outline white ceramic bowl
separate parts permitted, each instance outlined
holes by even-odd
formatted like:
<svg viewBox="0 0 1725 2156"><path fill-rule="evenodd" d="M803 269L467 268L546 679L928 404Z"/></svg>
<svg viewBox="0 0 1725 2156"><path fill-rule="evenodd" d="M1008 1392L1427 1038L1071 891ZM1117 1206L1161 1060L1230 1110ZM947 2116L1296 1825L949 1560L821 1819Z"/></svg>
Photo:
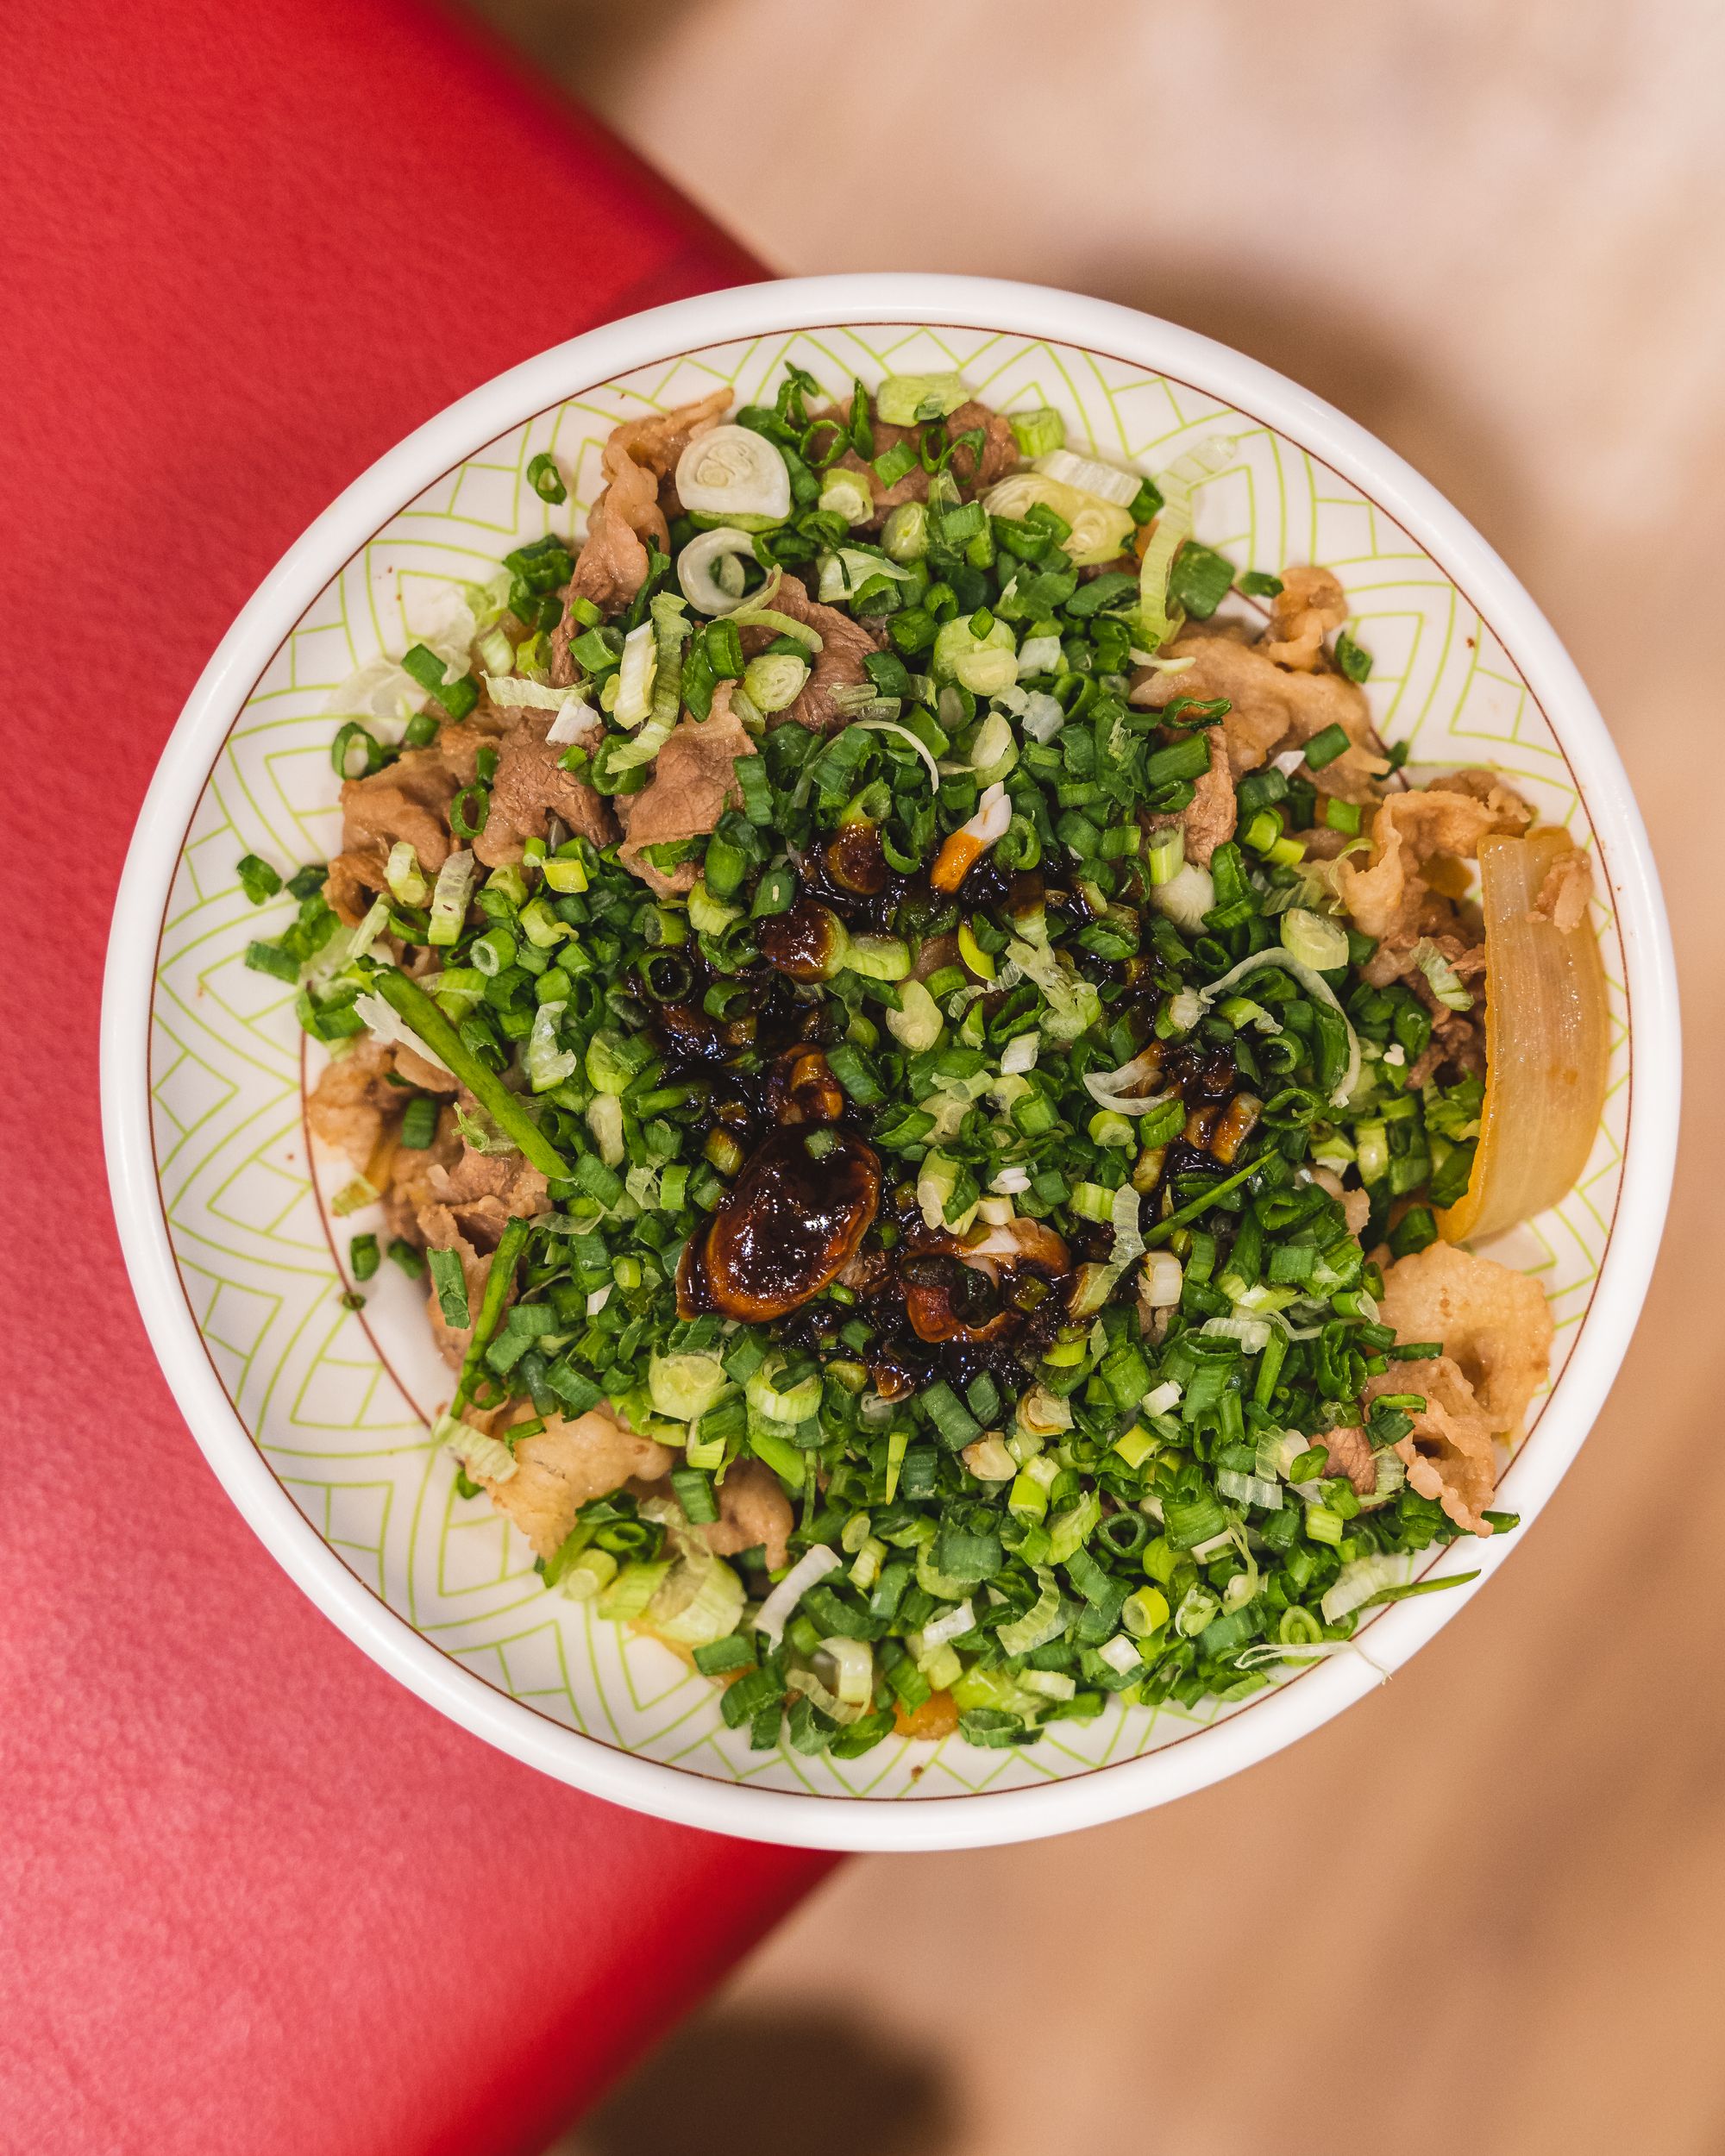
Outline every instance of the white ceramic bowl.
<svg viewBox="0 0 1725 2156"><path fill-rule="evenodd" d="M116 907L104 997L104 1109L115 1204L130 1272L158 1356L208 1460L266 1545L325 1613L383 1667L468 1729L543 1771L620 1803L716 1831L815 1846L903 1850L982 1845L1069 1830L1151 1807L1256 1762L1339 1713L1435 1635L1527 1533L1453 1547L1430 1570L1481 1570L1477 1584L1388 1607L1362 1631L1365 1655L1333 1658L1224 1711L1120 1709L1009 1752L890 1740L850 1764L755 1753L718 1722L712 1689L668 1656L542 1589L525 1550L484 1501L462 1501L422 1417L448 1390L414 1293L380 1276L361 1319L340 1307L347 1234L331 1238L325 1197L348 1171L310 1160L300 1109L305 1064L288 990L241 962L249 937L278 931L288 901L254 912L237 887L235 861L252 849L285 868L336 850L329 693L381 647L399 654L442 580L484 575L504 551L572 515L547 510L523 480L528 456L555 446L583 510L598 486L598 445L617 419L730 382L750 398L794 356L836 390L861 376L958 366L981 396L1009 410L1049 402L1064 410L1070 438L1155 471L1210 436L1236 437L1235 461L1200 492L1198 531L1245 569L1315 559L1338 570L1377 664L1370 687L1385 730L1427 764L1493 761L1594 851L1607 904L1597 910L1616 1018L1607 1119L1577 1193L1495 1252L1542 1274L1559 1321L1552 1379L1500 1500L1531 1523L1578 1449L1618 1369L1653 1267L1672 1170L1678 1083L1678 1018L1668 935L1647 841L1617 756L1583 681L1526 592L1453 507L1364 429L1270 370L1188 331L1108 304L1040 288L945 276L850 276L759 285L660 308L576 339L486 385L418 430L357 480L289 550L235 623L184 710L141 815Z"/></svg>

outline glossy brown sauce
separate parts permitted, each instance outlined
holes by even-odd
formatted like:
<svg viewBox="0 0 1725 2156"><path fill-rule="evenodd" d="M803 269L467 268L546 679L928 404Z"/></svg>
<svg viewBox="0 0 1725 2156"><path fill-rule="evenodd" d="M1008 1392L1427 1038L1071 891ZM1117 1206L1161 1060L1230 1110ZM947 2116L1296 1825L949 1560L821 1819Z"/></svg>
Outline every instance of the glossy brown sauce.
<svg viewBox="0 0 1725 2156"><path fill-rule="evenodd" d="M793 1126L775 1132L747 1161L703 1237L693 1238L686 1251L678 1282L680 1314L687 1317L708 1308L748 1322L766 1323L787 1316L832 1282L857 1250L876 1216L881 1176L878 1157L861 1139L842 1131Z"/></svg>
<svg viewBox="0 0 1725 2156"><path fill-rule="evenodd" d="M1080 1261L1107 1258L1109 1231L1080 1226L1073 1250L1051 1235L1025 1260L965 1264L957 1238L925 1228L909 1190L901 1188L890 1249L877 1232L881 1169L822 1051L842 1035L846 1018L803 987L828 975L841 927L949 942L951 922L982 906L1012 916L1044 906L1052 915L1088 918L1083 899L1032 872L1002 872L986 856L968 875L956 905L929 893L925 876L900 877L886 864L876 825L862 820L835 833L800 863L796 904L757 926L761 959L737 976L721 1021L703 1007L716 977L696 962L694 984L684 1001L656 1008L651 1027L668 1064L662 1083L697 1081L707 1089L712 1126L728 1131L744 1150L744 1165L710 1224L684 1250L677 1282L680 1315L714 1311L750 1322L775 1324L786 1344L840 1353L839 1329L861 1319L875 1337L859 1353L882 1396L898 1398L944 1377L961 1389L985 1369L1010 1394L1020 1391L1065 1318L1070 1285ZM1169 1145L1145 1214L1151 1219L1172 1177L1209 1171L1234 1148L1243 1081L1228 1048L1191 1040L1150 1047L1145 1089L1177 1091L1190 1112L1185 1131ZM1137 959L1111 970L1146 1022L1159 997L1154 962ZM822 1158L809 1154L806 1140L817 1129L835 1141ZM843 1275L850 1300L824 1294Z"/></svg>
<svg viewBox="0 0 1725 2156"><path fill-rule="evenodd" d="M760 937L762 954L771 966L795 981L812 982L829 977L842 947L842 928L833 910L815 899L803 897L786 912L769 918Z"/></svg>
<svg viewBox="0 0 1725 2156"><path fill-rule="evenodd" d="M882 849L878 825L860 819L841 827L823 849L826 874L843 893L856 898L875 898L885 893L893 877Z"/></svg>

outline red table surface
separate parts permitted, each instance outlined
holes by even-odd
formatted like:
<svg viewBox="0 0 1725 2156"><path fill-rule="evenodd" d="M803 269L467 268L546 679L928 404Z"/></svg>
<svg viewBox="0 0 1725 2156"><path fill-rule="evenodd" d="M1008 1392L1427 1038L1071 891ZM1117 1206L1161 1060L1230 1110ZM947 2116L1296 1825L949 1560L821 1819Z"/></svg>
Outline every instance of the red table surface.
<svg viewBox="0 0 1725 2156"><path fill-rule="evenodd" d="M760 273L754 263L586 120L524 85L464 30L407 0L24 0L0 9L6 153L0 176L0 648L7 749L6 1230L0 1237L9 1378L0 1469L0 2151L42 2156L531 2151L817 1878L825 1861L668 1828L583 1797L504 1758L410 1697L339 1636L265 1557L201 1460L152 1359L123 1275L109 1211L97 1115L97 992L110 904L129 830L178 708L232 615L284 548L354 474L456 394L563 336L637 308Z"/></svg>

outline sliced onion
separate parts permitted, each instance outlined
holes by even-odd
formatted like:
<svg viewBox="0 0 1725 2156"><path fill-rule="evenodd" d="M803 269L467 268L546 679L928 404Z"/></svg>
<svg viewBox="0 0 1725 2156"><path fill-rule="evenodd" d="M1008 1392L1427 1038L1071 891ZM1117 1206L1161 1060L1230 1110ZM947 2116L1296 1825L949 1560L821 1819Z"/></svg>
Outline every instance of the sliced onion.
<svg viewBox="0 0 1725 2156"><path fill-rule="evenodd" d="M1214 1317L1206 1320L1201 1329L1203 1334L1237 1341L1247 1354L1260 1353L1267 1344L1272 1328L1264 1319Z"/></svg>
<svg viewBox="0 0 1725 2156"><path fill-rule="evenodd" d="M859 1720L862 1711L859 1707L847 1703L826 1688L812 1670L794 1669L787 1672L785 1679L787 1689L806 1696L819 1711L836 1722L846 1724Z"/></svg>
<svg viewBox="0 0 1725 2156"><path fill-rule="evenodd" d="M1265 966L1278 968L1292 975L1312 998L1327 1004L1343 1021L1349 1044L1349 1060L1344 1074L1330 1097L1330 1106L1345 1104L1358 1079L1362 1060L1358 1038L1334 993L1320 975L1283 949L1272 948L1250 955L1219 980L1199 992L1199 1002L1207 1008L1226 993L1244 976Z"/></svg>
<svg viewBox="0 0 1725 2156"><path fill-rule="evenodd" d="M1000 1057L1000 1069L1004 1075L1023 1075L1036 1066L1040 1047L1040 1033L1032 1031L1016 1035L1007 1044Z"/></svg>
<svg viewBox="0 0 1725 2156"><path fill-rule="evenodd" d="M924 1628L922 1635L923 1652L927 1652L962 1635L972 1628L975 1621L971 1601L968 1596L953 1608L932 1620Z"/></svg>
<svg viewBox="0 0 1725 2156"><path fill-rule="evenodd" d="M675 491L685 511L695 515L748 516L783 522L791 511L790 475L784 457L773 443L749 429L731 423L715 427L691 440L680 458L675 476Z"/></svg>
<svg viewBox="0 0 1725 2156"><path fill-rule="evenodd" d="M365 1022L373 1037L388 1045L405 1045L437 1069L447 1071L448 1068L428 1044L402 1019L382 996L369 989L354 997L353 1009Z"/></svg>
<svg viewBox="0 0 1725 2156"><path fill-rule="evenodd" d="M1346 1563L1319 1605L1325 1622L1331 1625L1361 1608L1371 1597L1385 1589L1404 1584L1410 1569L1406 1556L1399 1554L1374 1554Z"/></svg>
<svg viewBox="0 0 1725 2156"><path fill-rule="evenodd" d="M1194 862L1186 862L1164 882L1153 883L1150 899L1153 906L1173 921L1176 926L1195 934L1202 931L1204 916L1214 906L1214 885L1209 871Z"/></svg>
<svg viewBox="0 0 1725 2156"><path fill-rule="evenodd" d="M895 580L911 580L912 571L885 555L874 554L861 548L843 548L822 556L817 596L824 605L848 599L875 576L884 576Z"/></svg>
<svg viewBox="0 0 1725 2156"><path fill-rule="evenodd" d="M1130 508L1144 484L1138 474L1064 448L1038 457L1032 467L1035 471L1119 507Z"/></svg>
<svg viewBox="0 0 1725 2156"><path fill-rule="evenodd" d="M1113 1238L1108 1263L1118 1276L1145 1252L1145 1246L1140 1226L1141 1194L1127 1182L1116 1191L1110 1213Z"/></svg>
<svg viewBox="0 0 1725 2156"><path fill-rule="evenodd" d="M1180 1301L1183 1286L1183 1267L1180 1259L1170 1251L1157 1250L1148 1254L1143 1273L1140 1299L1149 1309L1172 1308ZM1168 1394L1166 1383L1146 1399L1145 1405L1150 1406L1150 1400ZM1170 1406L1180 1397L1178 1385L1174 1388L1173 1400L1167 1402ZM1154 1413L1165 1412L1165 1406L1150 1409Z"/></svg>
<svg viewBox="0 0 1725 2156"><path fill-rule="evenodd" d="M697 535L681 552L676 563L679 585L691 606L699 612L716 617L729 614L743 603L742 593L728 593L715 575L715 565L721 560L734 557L755 559L754 541L750 535L731 526L720 526Z"/></svg>
<svg viewBox="0 0 1725 2156"><path fill-rule="evenodd" d="M869 1703L873 1690L874 1661L871 1647L865 1642L837 1635L822 1639L820 1651L831 1658L836 1672L836 1689L838 1698L850 1707L860 1708Z"/></svg>
<svg viewBox="0 0 1725 2156"><path fill-rule="evenodd" d="M667 1640L693 1647L709 1645L735 1631L746 1600L742 1581L731 1567L709 1551L703 1557L692 1550L660 1585L644 1614L645 1625Z"/></svg>
<svg viewBox="0 0 1725 2156"><path fill-rule="evenodd" d="M877 718L858 719L854 723L867 730L877 730L893 734L904 739L919 755L929 771L932 784L938 792L941 783L941 776L934 758L927 745L910 729L893 720Z"/></svg>
<svg viewBox="0 0 1725 2156"><path fill-rule="evenodd" d="M1086 1073L1082 1083L1100 1106L1126 1116L1144 1113L1175 1097L1170 1091L1151 1096L1132 1090L1156 1073L1161 1061L1161 1043L1156 1044L1113 1071Z"/></svg>
<svg viewBox="0 0 1725 2156"><path fill-rule="evenodd" d="M781 1638L786 1625L805 1591L844 1563L839 1552L827 1545L817 1545L806 1552L771 1591L755 1616L755 1629L766 1633L775 1644Z"/></svg>
<svg viewBox="0 0 1725 2156"><path fill-rule="evenodd" d="M1561 830L1540 830L1522 837L1490 836L1479 842L1480 895L1485 925L1487 1075L1480 1135L1467 1192L1457 1204L1437 1215L1441 1233L1450 1242L1494 1235L1532 1217L1560 1200L1581 1174L1597 1131L1606 1089L1609 1049L1605 979L1597 943L1587 918L1568 932L1534 910L1546 877L1574 845Z"/></svg>

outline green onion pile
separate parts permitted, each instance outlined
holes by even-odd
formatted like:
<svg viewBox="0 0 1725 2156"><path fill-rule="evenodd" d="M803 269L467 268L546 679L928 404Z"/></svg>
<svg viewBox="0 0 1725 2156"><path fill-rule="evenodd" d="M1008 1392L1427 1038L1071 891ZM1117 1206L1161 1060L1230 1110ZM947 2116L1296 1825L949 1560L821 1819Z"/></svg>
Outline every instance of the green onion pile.
<svg viewBox="0 0 1725 2156"><path fill-rule="evenodd" d="M446 1434L492 1487L524 1440L601 1405L677 1456L666 1481L593 1499L543 1567L546 1581L676 1643L724 1687L723 1718L753 1745L855 1757L898 1728L1011 1747L1107 1704L1239 1699L1351 1635L1366 1608L1416 1589L1393 1560L1456 1537L1440 1505L1412 1492L1396 1452L1421 1399L1361 1396L1393 1345L1368 1248L1418 1250L1469 1181L1481 1081L1404 1083L1432 1039L1433 1012L1406 984L1366 985L1372 946L1314 890L1302 833L1360 830L1360 811L1320 786L1345 736L1239 780L1235 837L1216 847L1197 897L1180 835L1226 704L1130 705L1133 670L1181 619L1207 619L1236 582L1224 558L1188 539L1150 610L1132 541L1164 503L1135 473L1097 560L1073 561L1074 520L1044 498L994 514L969 484L982 447L945 424L957 398L924 385L818 411L813 379L793 369L775 400L733 420L776 452L791 482L785 517L676 516L635 598L617 610L563 597L578 549L553 535L509 555L465 674L420 646L403 663L430 695L400 746L427 748L480 700L480 676L548 682L561 624L573 692L600 722L561 761L611 805L645 793L669 729L727 705L755 743L712 830L644 849L652 889L606 845L555 826L502 867L421 874L408 847L358 931L342 931L316 868L291 880L298 917L249 962L295 985L304 1028L333 1045L386 1023L448 1068L469 1145L518 1153L548 1180L543 1209L511 1221L475 1295L456 1253L361 1234L350 1269L363 1283L388 1256L425 1279L447 1326L473 1329ZM819 1290L756 1320L731 1315L719 1273L726 1210L768 1155L794 1193L850 1175ZM787 576L873 634L825 735L787 720L814 656L800 620L774 605ZM782 1590L757 1549L720 1561L704 1545L730 1472L750 1457L772 1470L793 1508ZM485 830L498 758L485 749L447 817L459 848ZM385 770L400 753L350 721L333 750L344 779ZM730 611L706 618L680 593L679 561L692 545ZM867 467L888 488L920 470L927 487L872 524ZM1026 455L1060 449L1056 414L1013 421ZM1342 1432L1371 1447L1371 1487L1331 1466ZM411 1094L404 1142L426 1144L443 1104ZM1335 663L1357 680L1371 660L1344 637ZM248 858L248 893L270 898L275 874ZM549 504L564 490L543 457L531 478Z"/></svg>

